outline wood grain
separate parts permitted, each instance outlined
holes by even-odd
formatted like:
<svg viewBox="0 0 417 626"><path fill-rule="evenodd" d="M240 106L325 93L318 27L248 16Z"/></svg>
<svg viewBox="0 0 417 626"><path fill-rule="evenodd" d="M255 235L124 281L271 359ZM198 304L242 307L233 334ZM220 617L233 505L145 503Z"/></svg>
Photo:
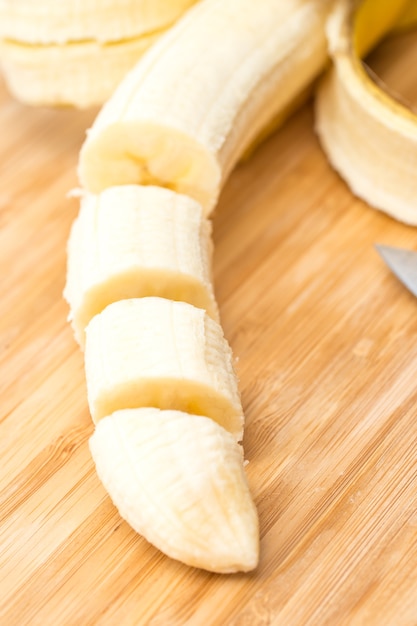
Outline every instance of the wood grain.
<svg viewBox="0 0 417 626"><path fill-rule="evenodd" d="M168 559L134 533L118 515L96 477L87 444L93 428L87 407L82 359L66 321L67 309L61 297L65 274L65 247L70 225L78 210L77 201L65 196L77 183L75 171L79 146L96 113L26 108L12 100L0 85L0 278L1 284L0 359L1 418L0 425L0 554L1 624L9 626L166 625L417 626L417 385L417 302L386 269L373 248L375 242L417 248L417 231L374 211L353 196L327 163L314 136L312 107L307 105L231 176L215 215L215 282L224 328L236 355L247 424L244 440L250 484L260 513L262 558L258 570L248 575L220 576L192 569ZM409 100L417 101L414 69L417 59L415 35L388 42L369 61L393 89Z"/></svg>

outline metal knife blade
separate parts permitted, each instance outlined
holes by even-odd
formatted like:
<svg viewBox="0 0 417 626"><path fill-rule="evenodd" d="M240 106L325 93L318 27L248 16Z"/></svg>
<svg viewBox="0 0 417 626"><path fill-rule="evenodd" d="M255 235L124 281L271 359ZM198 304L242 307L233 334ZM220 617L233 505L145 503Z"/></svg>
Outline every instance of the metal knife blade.
<svg viewBox="0 0 417 626"><path fill-rule="evenodd" d="M412 250L378 244L374 244L376 249L386 264L401 282L417 297L417 252Z"/></svg>

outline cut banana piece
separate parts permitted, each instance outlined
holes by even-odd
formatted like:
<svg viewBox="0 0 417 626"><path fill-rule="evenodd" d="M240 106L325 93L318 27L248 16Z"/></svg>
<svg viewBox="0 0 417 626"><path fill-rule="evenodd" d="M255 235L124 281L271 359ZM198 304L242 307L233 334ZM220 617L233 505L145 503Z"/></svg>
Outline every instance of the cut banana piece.
<svg viewBox="0 0 417 626"><path fill-rule="evenodd" d="M232 353L219 324L209 317L206 312L187 303L173 301L161 298L151 297L118 301L109 305L104 311L93 318L86 329L85 363L89 406L94 423L117 410L144 406L178 410L210 417L240 440L243 434L243 413L232 361Z"/></svg>
<svg viewBox="0 0 417 626"><path fill-rule="evenodd" d="M364 2L359 5L346 0L337 1L328 23L329 49L334 65L318 88L316 100L316 128L323 147L331 163L349 185L352 191L371 205L406 223L417 225L417 179L416 175L417 159L417 116L390 96L381 86L372 81L359 59L358 54L368 50L374 42L394 25L405 2L386 3L387 14L377 13L381 8L376 0ZM366 33L366 25L363 20L363 15L372 15L372 11L378 16L379 30L371 40L364 42L361 33ZM359 6L359 13L355 13L355 6Z"/></svg>
<svg viewBox="0 0 417 626"><path fill-rule="evenodd" d="M218 319L218 310L213 291L211 272L212 243L211 236L211 223L203 218L201 206L190 198L162 188L126 185L107 189L98 196L87 194L82 198L80 213L72 228L68 246L68 265L67 282L64 294L70 305L72 322L77 341L84 346L84 329L93 316L99 313L109 304L118 300L148 296L158 296L174 300L183 300L206 310L211 317Z"/></svg>
<svg viewBox="0 0 417 626"><path fill-rule="evenodd" d="M262 0L202 0L159 40L127 76L103 108L89 133L80 155L79 173L81 182L88 190L97 193L110 186L131 183L154 184L173 189L197 199L209 214L214 205L223 182L240 157L259 134L279 112L284 110L321 70L327 58L324 23L331 0Z"/></svg>
<svg viewBox="0 0 417 626"><path fill-rule="evenodd" d="M11 93L24 103L34 105L72 105L81 108L101 104L108 99L122 79L143 54L168 27L197 0L89 0L82 2L78 0L41 1L23 0L0 0L0 61Z"/></svg>
<svg viewBox="0 0 417 626"><path fill-rule="evenodd" d="M83 108L101 104L108 99L126 74L144 53L157 39L160 33L155 33L115 44L102 44L95 42L76 43L69 45L54 45L44 46L28 45L7 41L0 42L0 61L10 91L18 100L31 105L70 105Z"/></svg>
<svg viewBox="0 0 417 626"><path fill-rule="evenodd" d="M90 440L90 448L100 479L123 518L138 532L167 555L188 565L220 573L253 570L258 563L259 545L258 517L249 490L243 467L242 449L230 434L209 418L175 411L162 411L151 408L119 411L101 420Z"/></svg>
<svg viewBox="0 0 417 626"><path fill-rule="evenodd" d="M167 27L172 23L189 7L197 0L48 0L0 0L0 38L35 44L65 43L92 39L98 42L121 41Z"/></svg>

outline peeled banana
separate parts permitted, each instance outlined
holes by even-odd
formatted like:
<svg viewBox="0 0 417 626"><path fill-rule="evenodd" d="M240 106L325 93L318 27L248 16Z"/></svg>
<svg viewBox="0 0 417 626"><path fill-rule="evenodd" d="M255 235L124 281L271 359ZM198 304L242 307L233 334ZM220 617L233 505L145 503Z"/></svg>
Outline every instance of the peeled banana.
<svg viewBox="0 0 417 626"><path fill-rule="evenodd" d="M414 115L393 101L369 77L359 61L394 24L411 22L410 1L368 0L359 2L344 0L201 0L144 55L106 103L88 134L80 155L79 174L84 190L79 217L73 226L68 248L67 298L77 339L84 348L89 407L96 427L89 444L100 478L123 517L150 542L175 559L216 572L248 571L258 565L258 520L245 477L242 451L243 413L230 349L219 324L210 271L211 231L208 219L229 172L255 141L294 107L326 64L327 54L324 23L333 6L327 29L332 67L320 84L316 99L317 131L331 161L359 195L398 218L417 224L417 214L412 205L417 183L411 180L417 139Z"/></svg>
<svg viewBox="0 0 417 626"><path fill-rule="evenodd" d="M157 39L163 31L128 40L107 44L92 41L62 45L30 45L9 41L0 41L0 61L10 91L18 100L31 105L72 105L82 109L103 103L111 94L126 74L142 55Z"/></svg>
<svg viewBox="0 0 417 626"><path fill-rule="evenodd" d="M203 218L201 206L192 199L164 188L127 185L109 188L97 196L86 193L82 198L80 213L73 225L68 245L68 265L67 282L64 294L70 305L71 317L77 341L84 346L84 330L91 319L109 304L119 300L149 296L156 296L185 301L206 310L211 317L218 320L218 310L213 291L211 272L212 243L211 236L211 223Z"/></svg>
<svg viewBox="0 0 417 626"><path fill-rule="evenodd" d="M81 108L101 104L109 97L127 72L159 37L195 0L89 0L81 2L77 0L46 1L34 2L30 0L0 0L0 62L10 90L16 98L28 104L73 105Z"/></svg>
<svg viewBox="0 0 417 626"><path fill-rule="evenodd" d="M417 180L415 173L417 162L417 115L390 96L383 86L374 82L359 59L359 55L367 52L378 39L394 25L407 3L403 2L378 4L376 0L356 4L346 0L338 0L328 21L327 32L333 66L318 88L316 96L316 129L323 147L331 163L346 181L354 193L371 205L406 223L417 225ZM376 22L378 27L369 39L369 32ZM375 23L371 21L372 16L379 16Z"/></svg>
<svg viewBox="0 0 417 626"><path fill-rule="evenodd" d="M121 410L100 420L90 440L90 447L99 477L121 514L133 528L166 554L187 564L220 573L250 570L257 566L259 551L259 534L257 513L251 497L244 472L242 450L231 434L207 417L188 414L177 411L163 411L153 408Z"/></svg>
<svg viewBox="0 0 417 626"><path fill-rule="evenodd" d="M175 409L212 418L240 440L243 434L243 413L232 358L232 353L219 324L209 317L205 311L189 304L156 297L146 297L135 299L125 299L111 304L91 320L86 329L85 362L88 400L92 417L95 422L117 410L144 406L166 409Z"/></svg>
<svg viewBox="0 0 417 626"><path fill-rule="evenodd" d="M0 38L37 45L62 44L91 40L101 43L124 40L138 37L169 26L189 7L197 0L36 0L0 0Z"/></svg>
<svg viewBox="0 0 417 626"><path fill-rule="evenodd" d="M332 0L262 0L203 0L157 42L132 70L100 113L81 151L79 171L84 190L80 213L69 239L67 295L77 338L83 346L85 329L85 362L89 407L96 426L90 445L99 476L123 517L138 531L167 554L184 562L216 572L248 571L258 565L259 535L257 515L244 476L242 448L243 414L231 352L218 321L209 268L211 245L208 216L231 169L253 144L296 105L326 62L324 21Z"/></svg>
<svg viewBox="0 0 417 626"><path fill-rule="evenodd" d="M271 120L288 106L322 69L327 57L324 24L331 0L264 0L258 3L251 0L201 0L157 42L126 77L100 112L88 135L80 154L79 174L82 185L91 192L98 193L110 186L133 183L158 185L174 190L199 200L208 216L216 203L222 184L240 157Z"/></svg>

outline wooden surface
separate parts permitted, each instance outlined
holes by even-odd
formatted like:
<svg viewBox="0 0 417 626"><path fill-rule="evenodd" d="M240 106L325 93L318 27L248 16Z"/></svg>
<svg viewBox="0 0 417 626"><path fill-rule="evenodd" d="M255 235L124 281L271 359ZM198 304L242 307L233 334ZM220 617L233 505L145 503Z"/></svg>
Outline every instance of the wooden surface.
<svg viewBox="0 0 417 626"><path fill-rule="evenodd" d="M87 407L82 357L66 322L67 309L61 297L65 273L65 245L71 223L79 207L65 195L76 183L77 152L95 112L32 110L13 101L0 84L0 248L1 270L0 363L1 406L0 439L0 624L10 626L161 625L408 626L417 625L417 302L386 269L373 248L375 242L417 248L417 230L400 224L357 201L326 163L314 134L312 108L307 106L230 177L215 217L215 278L223 325L236 356L247 422L244 444L249 464L247 472L260 516L262 557L258 570L249 575L222 576L194 570L166 558L122 522L95 475L87 444L93 429ZM415 35L388 44L375 56L373 66L402 96L417 100Z"/></svg>

